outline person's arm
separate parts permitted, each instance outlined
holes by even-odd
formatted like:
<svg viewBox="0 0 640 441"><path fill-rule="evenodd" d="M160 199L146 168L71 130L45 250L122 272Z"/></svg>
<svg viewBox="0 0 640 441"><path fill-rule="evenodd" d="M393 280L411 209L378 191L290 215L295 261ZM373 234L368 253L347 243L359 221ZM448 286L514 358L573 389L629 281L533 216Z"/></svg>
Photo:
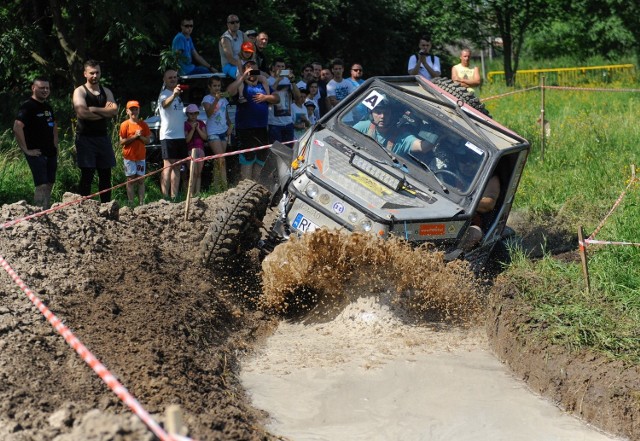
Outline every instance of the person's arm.
<svg viewBox="0 0 640 441"><path fill-rule="evenodd" d="M275 93L265 94L256 94L253 99L255 103L260 103L265 102L269 104L276 104L280 103L280 98L279 94ZM266 92L270 90L269 85L266 78L260 75L260 80Z"/></svg>
<svg viewBox="0 0 640 441"><path fill-rule="evenodd" d="M219 103L220 99L220 93L218 93L214 98L213 102L211 103L204 101L203 100L202 104L205 110L207 117L211 117L215 112L216 106Z"/></svg>
<svg viewBox="0 0 640 441"><path fill-rule="evenodd" d="M480 75L478 66L474 67L473 75L471 79L467 81L468 86L466 87L476 87L480 86L482 81Z"/></svg>
<svg viewBox="0 0 640 441"><path fill-rule="evenodd" d="M429 64L427 60L428 55L424 55L420 57L420 64L422 64L429 73L430 74L432 78L440 77L441 73L439 69L439 66L435 66L436 61L436 57L434 55L433 59L434 64L434 68L432 68ZM439 61L438 59L438 63L439 65Z"/></svg>
<svg viewBox="0 0 640 441"><path fill-rule="evenodd" d="M115 101L114 97L112 93L109 89L105 88L104 89L107 101L104 107L96 107L92 106L88 107L89 111L103 118L112 118L117 116L118 111L118 107Z"/></svg>
<svg viewBox="0 0 640 441"><path fill-rule="evenodd" d="M411 75L418 75L420 70L419 54L414 54L416 55L412 55L409 59L408 66L408 74Z"/></svg>
<svg viewBox="0 0 640 441"><path fill-rule="evenodd" d="M498 176L494 175L489 181L480 201L476 212L483 213L487 213L492 211L495 207L498 198L500 193L500 182Z"/></svg>
<svg viewBox="0 0 640 441"><path fill-rule="evenodd" d="M227 88L227 92L228 92L230 96L234 96L238 94L239 88L240 86L248 76L249 69L247 69L232 82Z"/></svg>
<svg viewBox="0 0 640 441"><path fill-rule="evenodd" d="M457 82L466 87L468 87L464 81L459 77L456 66L453 66L451 69L451 80Z"/></svg>
<svg viewBox="0 0 640 441"><path fill-rule="evenodd" d="M79 119L90 120L98 120L102 119L102 117L91 111L86 104L86 92L82 86L75 88L72 99L74 110L76 114Z"/></svg>
<svg viewBox="0 0 640 441"><path fill-rule="evenodd" d="M212 65L207 62L206 61L197 51L194 47L191 53L193 59L199 64L205 67L211 71L211 72L216 73L217 71Z"/></svg>
<svg viewBox="0 0 640 441"><path fill-rule="evenodd" d="M196 126L196 130L198 134L203 140L207 140L208 136L207 137L206 126L205 124L200 124L200 122L198 122Z"/></svg>
<svg viewBox="0 0 640 441"><path fill-rule="evenodd" d="M300 97L300 92L298 87L296 83L294 82L295 76L292 71L290 71L289 78L291 84L293 97L297 101Z"/></svg>
<svg viewBox="0 0 640 441"><path fill-rule="evenodd" d="M221 37L221 46L225 56L229 63L237 66L241 71L242 67L242 63L239 58L234 57L231 42L228 38Z"/></svg>
<svg viewBox="0 0 640 441"><path fill-rule="evenodd" d="M228 128L227 129L227 136L230 136L233 130L233 124L230 118L228 107L225 107L225 114Z"/></svg>
<svg viewBox="0 0 640 441"><path fill-rule="evenodd" d="M163 100L162 99L161 105L163 108L167 108L173 101L176 97L180 95L181 91L180 87L178 84L174 89L171 95L170 95Z"/></svg>
<svg viewBox="0 0 640 441"><path fill-rule="evenodd" d="M151 132L150 129L146 123L142 122L141 125L142 129L140 137L140 141L141 139L145 145L149 144Z"/></svg>
<svg viewBox="0 0 640 441"><path fill-rule="evenodd" d="M24 133L24 126L25 126L23 122L18 120L14 120L13 130L14 134L19 147L26 155L31 156L41 156L41 149L34 149L28 150L26 143L26 139ZM57 141L56 146L57 148Z"/></svg>
<svg viewBox="0 0 640 441"><path fill-rule="evenodd" d="M58 127L57 122L54 122L53 133L53 139L54 147L56 151L56 154L59 150L59 140Z"/></svg>
<svg viewBox="0 0 640 441"><path fill-rule="evenodd" d="M190 122L186 121L184 125L188 125L188 129L189 130L185 129L185 139L187 144L191 142L198 126L197 121L195 126Z"/></svg>

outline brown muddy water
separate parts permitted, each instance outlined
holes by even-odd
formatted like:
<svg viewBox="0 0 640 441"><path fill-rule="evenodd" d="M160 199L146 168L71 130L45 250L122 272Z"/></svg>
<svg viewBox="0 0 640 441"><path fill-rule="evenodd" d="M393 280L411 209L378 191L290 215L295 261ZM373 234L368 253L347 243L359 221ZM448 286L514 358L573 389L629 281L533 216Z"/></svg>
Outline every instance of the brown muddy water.
<svg viewBox="0 0 640 441"><path fill-rule="evenodd" d="M241 379L255 406L270 413L269 431L293 440L579 440L590 441L615 439L564 413L551 403L533 394L490 353L483 325L483 291L463 262L443 263L441 254L424 248L412 249L401 242L377 240L367 236L320 232L279 246L263 263L264 292L260 304L290 315L257 351L243 360Z"/></svg>

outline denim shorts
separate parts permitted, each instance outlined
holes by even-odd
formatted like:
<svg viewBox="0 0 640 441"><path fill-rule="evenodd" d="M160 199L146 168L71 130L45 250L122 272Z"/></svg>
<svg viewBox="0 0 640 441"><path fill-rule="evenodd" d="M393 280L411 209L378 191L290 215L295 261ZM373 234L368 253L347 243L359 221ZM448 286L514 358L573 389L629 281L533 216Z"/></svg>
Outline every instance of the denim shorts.
<svg viewBox="0 0 640 441"><path fill-rule="evenodd" d="M227 140L227 134L228 133L224 132L220 134L209 134L208 137L208 141L221 141L226 142Z"/></svg>

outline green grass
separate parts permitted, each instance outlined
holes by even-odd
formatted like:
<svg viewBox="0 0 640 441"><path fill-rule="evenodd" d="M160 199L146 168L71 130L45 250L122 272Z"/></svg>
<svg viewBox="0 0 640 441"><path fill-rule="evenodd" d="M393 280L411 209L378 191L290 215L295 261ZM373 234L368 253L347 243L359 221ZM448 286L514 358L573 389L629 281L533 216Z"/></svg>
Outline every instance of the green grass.
<svg viewBox="0 0 640 441"><path fill-rule="evenodd" d="M532 149L513 208L526 211L533 221L552 221L565 225L568 231L576 231L581 224L588 236L606 215L629 182L632 164L637 164L640 141L640 107L640 92L612 92L547 90L545 94L545 117L551 124L551 136L546 139L543 159L540 127L536 122L541 110L541 91L536 90L488 101L486 105L495 119L531 141ZM587 293L580 263L559 261L548 255L533 262L518 250L506 275L518 286L521 301L531 306L531 320L521 327L522 332L574 349L587 348L630 363L640 363L640 248L628 246L588 246L591 292ZM640 242L640 184L633 184L618 208L607 221L597 237L602 240ZM482 89L482 97L493 96L508 91L502 86L489 86ZM606 85L611 88L640 88L638 83Z"/></svg>

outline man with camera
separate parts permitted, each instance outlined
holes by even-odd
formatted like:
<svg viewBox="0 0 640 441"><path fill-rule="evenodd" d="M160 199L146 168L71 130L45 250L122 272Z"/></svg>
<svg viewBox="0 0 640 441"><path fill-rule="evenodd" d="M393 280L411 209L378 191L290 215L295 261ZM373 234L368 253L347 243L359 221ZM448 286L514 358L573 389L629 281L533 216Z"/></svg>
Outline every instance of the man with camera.
<svg viewBox="0 0 640 441"><path fill-rule="evenodd" d="M184 105L181 98L182 91L178 81L178 72L173 69L167 69L163 77L164 85L158 99L160 118L160 131L159 135L164 168L161 177L161 189L164 196L175 199L178 194L180 183L180 166L174 164L188 155L187 151L184 127L185 116L184 111Z"/></svg>
<svg viewBox="0 0 640 441"><path fill-rule="evenodd" d="M419 41L419 52L410 56L408 64L408 73L411 75L420 75L429 80L441 76L440 58L430 53L432 48L431 36L423 35Z"/></svg>

